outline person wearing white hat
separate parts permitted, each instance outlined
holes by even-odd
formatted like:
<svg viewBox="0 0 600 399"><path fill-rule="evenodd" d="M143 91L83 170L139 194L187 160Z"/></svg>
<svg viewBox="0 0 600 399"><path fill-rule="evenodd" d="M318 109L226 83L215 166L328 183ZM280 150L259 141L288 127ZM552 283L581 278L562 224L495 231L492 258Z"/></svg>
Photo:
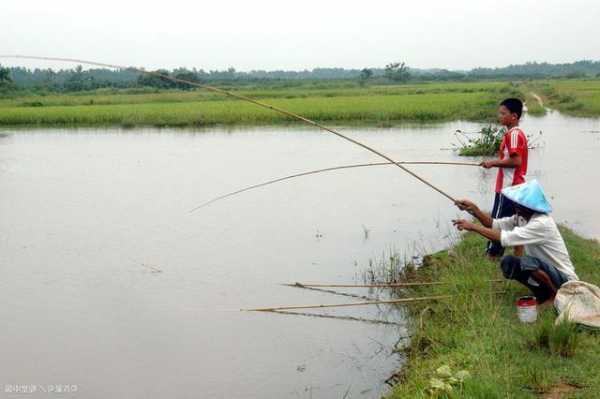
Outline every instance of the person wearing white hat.
<svg viewBox="0 0 600 399"><path fill-rule="evenodd" d="M540 303L553 299L561 285L570 280L578 280L566 246L554 219L549 214L552 210L540 185L535 179L526 183L504 188L501 193L515 203L515 215L494 220L490 215L483 212L470 200L460 200L455 202L459 209L469 212L482 224L476 224L463 219L453 220L454 225L460 230L473 231L490 240L498 242L504 247L524 246L526 256L504 256L501 261L501 268L505 278L517 280L529 288Z"/></svg>

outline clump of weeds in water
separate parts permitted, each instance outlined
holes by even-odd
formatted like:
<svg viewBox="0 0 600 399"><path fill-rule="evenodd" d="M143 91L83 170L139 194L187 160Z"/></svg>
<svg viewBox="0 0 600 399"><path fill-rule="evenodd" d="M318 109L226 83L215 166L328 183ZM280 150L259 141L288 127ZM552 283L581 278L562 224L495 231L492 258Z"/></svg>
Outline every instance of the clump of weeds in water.
<svg viewBox="0 0 600 399"><path fill-rule="evenodd" d="M494 155L498 152L505 130L504 128L500 128L490 125L482 128L476 137L470 137L459 130L455 131L455 135L460 144L459 147L459 155L464 156L489 156Z"/></svg>
<svg viewBox="0 0 600 399"><path fill-rule="evenodd" d="M368 240L369 238L370 233L370 229L368 229L363 223L362 227L364 236L364 240Z"/></svg>
<svg viewBox="0 0 600 399"><path fill-rule="evenodd" d="M458 130L454 133L459 143L458 148L458 152L460 156L492 156L498 153L502 140L503 136L506 132L506 128L502 127L495 127L491 125L483 127L479 132L474 133L476 137L471 137L466 133ZM539 140L542 136L542 132L538 135L527 135L529 149L537 148L544 145Z"/></svg>
<svg viewBox="0 0 600 399"><path fill-rule="evenodd" d="M400 282L405 272L412 267L398 252L391 250L388 254L384 253L380 259L369 259L368 267L363 273L363 281L366 283L371 283L386 284Z"/></svg>

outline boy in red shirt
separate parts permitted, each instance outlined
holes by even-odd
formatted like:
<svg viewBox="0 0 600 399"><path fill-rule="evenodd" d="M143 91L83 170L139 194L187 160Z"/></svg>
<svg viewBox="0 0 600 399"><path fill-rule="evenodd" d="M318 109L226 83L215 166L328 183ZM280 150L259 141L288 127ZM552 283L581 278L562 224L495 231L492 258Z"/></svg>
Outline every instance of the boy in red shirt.
<svg viewBox="0 0 600 399"><path fill-rule="evenodd" d="M523 183L527 172L528 154L528 148L527 137L519 127L519 121L522 115L523 105L522 101L516 98L508 98L500 103L498 114L500 124L505 126L507 130L502 139L499 152L499 159L482 162L481 166L487 169L494 167L499 167L496 182L494 203L492 213L493 218L498 219L515 215L515 207L513 202L501 194L503 188ZM489 241L486 253L491 257L501 257L505 250L498 241Z"/></svg>

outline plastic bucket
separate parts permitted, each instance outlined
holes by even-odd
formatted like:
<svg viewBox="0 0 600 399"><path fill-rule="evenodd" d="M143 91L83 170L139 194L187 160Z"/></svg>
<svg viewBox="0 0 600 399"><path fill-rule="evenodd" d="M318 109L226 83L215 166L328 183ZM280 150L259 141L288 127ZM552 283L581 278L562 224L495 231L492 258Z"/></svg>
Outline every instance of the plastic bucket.
<svg viewBox="0 0 600 399"><path fill-rule="evenodd" d="M534 323L537 319L537 301L535 297L531 296L520 297L517 301L517 305L518 317L521 322L526 323Z"/></svg>

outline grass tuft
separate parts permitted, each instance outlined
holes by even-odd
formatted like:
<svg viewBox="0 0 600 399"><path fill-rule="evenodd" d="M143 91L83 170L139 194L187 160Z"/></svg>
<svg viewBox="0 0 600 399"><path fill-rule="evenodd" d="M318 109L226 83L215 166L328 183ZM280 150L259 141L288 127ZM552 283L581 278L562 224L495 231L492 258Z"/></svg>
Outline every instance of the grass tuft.
<svg viewBox="0 0 600 399"><path fill-rule="evenodd" d="M549 338L549 348L551 353L566 357L573 357L579 345L581 336L578 332L577 325L565 320L554 326L551 330Z"/></svg>

